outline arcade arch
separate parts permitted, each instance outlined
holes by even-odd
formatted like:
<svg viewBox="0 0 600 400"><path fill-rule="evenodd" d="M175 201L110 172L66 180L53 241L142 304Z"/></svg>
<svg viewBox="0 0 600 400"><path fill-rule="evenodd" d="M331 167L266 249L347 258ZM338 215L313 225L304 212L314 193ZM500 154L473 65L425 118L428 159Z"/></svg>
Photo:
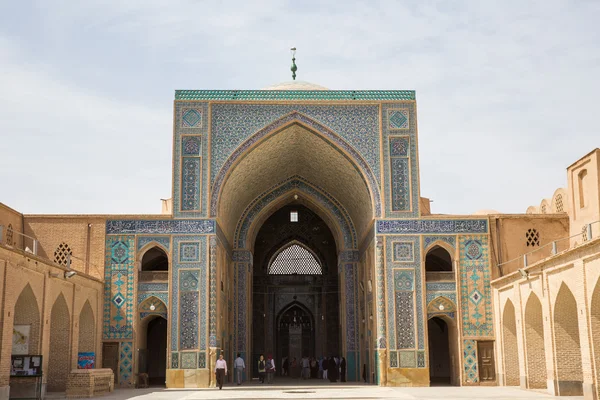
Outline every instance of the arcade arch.
<svg viewBox="0 0 600 400"><path fill-rule="evenodd" d="M79 315L78 325L79 329L78 353L85 352L95 352L95 348L96 330L94 314L89 301L86 301Z"/></svg>
<svg viewBox="0 0 600 400"><path fill-rule="evenodd" d="M30 333L28 354L39 354L40 347L39 344L41 323L40 322L40 314L37 300L31 287L28 283L18 296L14 309L14 325L29 325Z"/></svg>
<svg viewBox="0 0 600 400"><path fill-rule="evenodd" d="M168 271L169 265L168 255L162 248L158 246L154 246L146 251L143 255L141 261L141 271L145 272Z"/></svg>
<svg viewBox="0 0 600 400"><path fill-rule="evenodd" d="M525 335L527 351L526 350L527 373L527 381L528 388L538 389L547 387L546 356L544 340L543 319L543 314L542 305L538 297L535 293L531 293L525 307Z"/></svg>
<svg viewBox="0 0 600 400"><path fill-rule="evenodd" d="M504 359L505 381L505 385L510 386L517 386L520 384L518 351L517 342L517 336L515 307L509 298L506 302L502 316L502 325L503 345Z"/></svg>
<svg viewBox="0 0 600 400"><path fill-rule="evenodd" d="M51 392L62 392L66 390L66 383L68 374L70 370L70 358L71 354L70 347L70 341L71 323L69 310L64 295L61 293L57 298L52 306L50 320L50 339L49 356L47 378L47 390Z"/></svg>

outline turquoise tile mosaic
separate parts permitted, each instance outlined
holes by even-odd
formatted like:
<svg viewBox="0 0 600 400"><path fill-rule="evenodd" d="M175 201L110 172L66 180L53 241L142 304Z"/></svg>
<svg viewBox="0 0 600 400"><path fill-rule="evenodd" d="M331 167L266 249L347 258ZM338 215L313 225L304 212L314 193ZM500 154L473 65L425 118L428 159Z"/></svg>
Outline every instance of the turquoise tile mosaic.
<svg viewBox="0 0 600 400"><path fill-rule="evenodd" d="M190 100L237 101L284 100L333 100L356 101L381 101L412 100L416 100L415 91L411 90L360 90L356 91L344 90L320 90L316 91L294 90L175 90L175 100Z"/></svg>

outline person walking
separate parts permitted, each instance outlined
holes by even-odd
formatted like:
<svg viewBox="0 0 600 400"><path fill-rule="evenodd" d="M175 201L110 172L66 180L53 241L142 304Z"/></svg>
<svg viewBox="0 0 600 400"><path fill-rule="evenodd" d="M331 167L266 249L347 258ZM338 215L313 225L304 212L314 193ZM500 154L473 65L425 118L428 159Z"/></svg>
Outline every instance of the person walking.
<svg viewBox="0 0 600 400"><path fill-rule="evenodd" d="M341 357L340 368L340 382L346 382L346 361L345 357Z"/></svg>
<svg viewBox="0 0 600 400"><path fill-rule="evenodd" d="M267 358L266 367L267 383L269 384L273 383L273 379L275 372L276 368L275 367L275 363L273 359L271 354L269 354Z"/></svg>
<svg viewBox="0 0 600 400"><path fill-rule="evenodd" d="M237 352L237 357L234 362L235 377L236 379L237 385L241 385L243 372L245 369L245 363L243 359L241 358L241 354Z"/></svg>
<svg viewBox="0 0 600 400"><path fill-rule="evenodd" d="M215 370L217 384L220 390L221 390L223 385L225 375L226 377L227 375L227 366L226 362L223 358L223 353L221 353L218 360L216 361Z"/></svg>
<svg viewBox="0 0 600 400"><path fill-rule="evenodd" d="M264 383L265 380L266 364L263 353L261 354L258 361L258 367L259 379L261 384Z"/></svg>

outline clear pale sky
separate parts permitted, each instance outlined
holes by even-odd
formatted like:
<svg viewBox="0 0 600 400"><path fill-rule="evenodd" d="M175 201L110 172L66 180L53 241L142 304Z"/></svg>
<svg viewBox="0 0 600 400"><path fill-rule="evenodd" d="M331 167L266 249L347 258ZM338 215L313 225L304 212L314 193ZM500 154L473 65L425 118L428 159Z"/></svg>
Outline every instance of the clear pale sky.
<svg viewBox="0 0 600 400"><path fill-rule="evenodd" d="M251 1L229 2L180 0L74 1L4 1L0 9L0 201L24 213L160 213L160 198L171 197L172 119L174 89L259 89L290 78L290 47L297 46L298 79L337 89L411 89L417 92L421 186L421 196L433 198L433 213L471 213L482 208L506 212L523 212L566 184L566 167L600 144L599 114L600 110L600 2L596 0L492 1Z"/></svg>

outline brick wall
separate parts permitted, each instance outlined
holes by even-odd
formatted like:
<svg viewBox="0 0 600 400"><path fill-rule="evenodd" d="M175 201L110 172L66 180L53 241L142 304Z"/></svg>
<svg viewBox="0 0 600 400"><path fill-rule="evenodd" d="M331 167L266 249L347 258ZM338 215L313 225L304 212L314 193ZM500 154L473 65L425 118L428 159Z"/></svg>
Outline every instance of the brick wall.
<svg viewBox="0 0 600 400"><path fill-rule="evenodd" d="M583 381L582 362L580 343L578 320L578 312L576 300L567 286L563 284L558 294L555 304L554 315L557 367L558 381Z"/></svg>
<svg viewBox="0 0 600 400"><path fill-rule="evenodd" d="M87 398L112 392L114 388L114 375L112 369L96 369L94 370L74 370L69 373L66 386L66 398Z"/></svg>
<svg viewBox="0 0 600 400"><path fill-rule="evenodd" d="M79 331L78 347L77 353L82 352L95 352L96 326L92 309L88 300L86 301L80 314L78 323Z"/></svg>
<svg viewBox="0 0 600 400"><path fill-rule="evenodd" d="M518 386L520 382L519 375L519 366L516 330L515 309L513 304L509 299L504 308L502 323L502 328L503 340L505 377L507 386Z"/></svg>
<svg viewBox="0 0 600 400"><path fill-rule="evenodd" d="M50 319L50 343L47 376L47 391L65 391L67 377L66 373L70 368L70 316L68 307L63 295L61 294L57 299L52 308Z"/></svg>
<svg viewBox="0 0 600 400"><path fill-rule="evenodd" d="M545 389L547 386L547 380L543 323L543 314L541 302L535 294L531 294L527 302L525 310L525 335L526 339L527 382L528 388L539 389Z"/></svg>

